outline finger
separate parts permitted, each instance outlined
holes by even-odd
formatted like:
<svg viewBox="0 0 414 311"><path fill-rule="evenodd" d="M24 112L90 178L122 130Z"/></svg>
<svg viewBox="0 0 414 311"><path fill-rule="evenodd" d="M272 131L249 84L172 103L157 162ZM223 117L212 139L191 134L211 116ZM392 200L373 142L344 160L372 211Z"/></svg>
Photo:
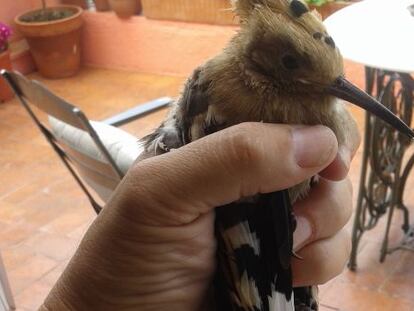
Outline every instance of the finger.
<svg viewBox="0 0 414 311"><path fill-rule="evenodd" d="M244 123L205 137L168 154L144 160L136 164L129 173L126 179L133 191L127 196L145 208L146 202L152 202L150 213L155 213L165 221L184 223L192 221L202 213L206 213L214 208L237 200L242 197L250 196L259 193L266 193L288 188L316 174L333 160L337 152L336 138L331 130L324 126L301 127L296 128L288 125L283 125L256 123ZM165 208L154 208L154 202Z"/></svg>
<svg viewBox="0 0 414 311"><path fill-rule="evenodd" d="M325 169L320 173L320 176L335 181L341 180L346 177L349 171L350 164L360 145L361 139L356 121L354 119L350 113L342 106L342 112L338 114L339 118L338 122L339 126L343 127L342 132L344 136L343 139L343 143L339 146L338 153L334 161Z"/></svg>
<svg viewBox="0 0 414 311"><path fill-rule="evenodd" d="M349 234L346 230L343 230L331 238L315 242L307 246L297 253L304 259L299 259L293 258L292 262L293 280L294 287L304 286L317 285L323 284L338 275L342 272L348 260L351 247L351 240Z"/></svg>
<svg viewBox="0 0 414 311"><path fill-rule="evenodd" d="M327 180L321 179L319 183L312 189L307 198L296 203L294 207L294 211L297 221L297 228L294 234L294 250L299 249L305 245L317 240L327 238L332 236L342 229L349 220L352 213L352 184L348 178L339 182L332 182Z"/></svg>

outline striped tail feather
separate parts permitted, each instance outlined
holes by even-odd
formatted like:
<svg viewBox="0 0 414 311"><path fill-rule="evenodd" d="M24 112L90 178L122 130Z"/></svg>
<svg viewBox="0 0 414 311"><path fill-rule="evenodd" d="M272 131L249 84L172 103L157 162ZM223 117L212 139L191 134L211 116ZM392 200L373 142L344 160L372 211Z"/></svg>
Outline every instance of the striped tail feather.
<svg viewBox="0 0 414 311"><path fill-rule="evenodd" d="M295 311L292 287L292 278L290 264L292 249L292 243L291 238L293 231L290 225L290 217L291 209L289 200L286 201L286 193L279 192L270 194L261 195L253 202L236 202L216 209L216 232L218 243L218 267L215 280L216 302L216 310L255 311ZM287 254L280 254L287 250Z"/></svg>

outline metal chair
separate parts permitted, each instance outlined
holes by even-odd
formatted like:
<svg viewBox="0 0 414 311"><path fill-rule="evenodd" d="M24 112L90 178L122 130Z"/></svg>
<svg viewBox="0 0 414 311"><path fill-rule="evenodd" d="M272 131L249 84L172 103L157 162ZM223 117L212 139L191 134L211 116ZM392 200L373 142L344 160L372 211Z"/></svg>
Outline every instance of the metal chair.
<svg viewBox="0 0 414 311"><path fill-rule="evenodd" d="M29 80L17 72L11 72L3 70L0 74L7 80L23 106L88 198L96 213L100 212L103 204L98 203L99 199L105 203L139 154L141 149L136 138L122 130L115 127L129 122L168 105L172 101L167 96L138 106L101 122L90 121L81 110L55 95L39 82L33 80ZM49 125L39 119L32 107L34 106L49 116ZM90 191L92 187L94 194Z"/></svg>
<svg viewBox="0 0 414 311"><path fill-rule="evenodd" d="M0 253L0 311L8 311L15 310L15 305L10 288L7 277L3 262Z"/></svg>

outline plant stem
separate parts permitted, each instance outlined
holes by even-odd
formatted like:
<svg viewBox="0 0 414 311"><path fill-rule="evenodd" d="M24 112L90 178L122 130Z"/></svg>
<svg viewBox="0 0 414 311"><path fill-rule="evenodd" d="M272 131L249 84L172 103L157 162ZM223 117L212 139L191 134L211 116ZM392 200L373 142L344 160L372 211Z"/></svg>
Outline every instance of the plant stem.
<svg viewBox="0 0 414 311"><path fill-rule="evenodd" d="M46 16L46 0L41 0L42 4L42 9L41 14L42 16Z"/></svg>

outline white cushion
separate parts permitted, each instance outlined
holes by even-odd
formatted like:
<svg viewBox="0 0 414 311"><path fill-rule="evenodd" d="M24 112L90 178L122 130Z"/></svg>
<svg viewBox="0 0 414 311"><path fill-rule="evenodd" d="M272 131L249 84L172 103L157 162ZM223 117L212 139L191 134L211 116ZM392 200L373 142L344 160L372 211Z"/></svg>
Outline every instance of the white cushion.
<svg viewBox="0 0 414 311"><path fill-rule="evenodd" d="M119 168L125 174L133 163L143 150L143 147L138 143L138 139L132 135L118 128L96 121L89 121L98 135L100 139ZM106 163L107 162L96 146L89 134L84 131L74 127L52 117L49 117L49 121L53 133L57 138L62 140L71 147L84 154L95 159Z"/></svg>
<svg viewBox="0 0 414 311"><path fill-rule="evenodd" d="M136 137L120 129L101 122L94 121L90 121L90 123L120 170L125 174L143 150L143 148ZM77 151L85 155L101 162L108 163L88 133L50 116L49 117L49 122L52 132L58 140L63 142ZM106 203L114 189L110 189L91 180L85 176L82 176L85 180L97 193Z"/></svg>

